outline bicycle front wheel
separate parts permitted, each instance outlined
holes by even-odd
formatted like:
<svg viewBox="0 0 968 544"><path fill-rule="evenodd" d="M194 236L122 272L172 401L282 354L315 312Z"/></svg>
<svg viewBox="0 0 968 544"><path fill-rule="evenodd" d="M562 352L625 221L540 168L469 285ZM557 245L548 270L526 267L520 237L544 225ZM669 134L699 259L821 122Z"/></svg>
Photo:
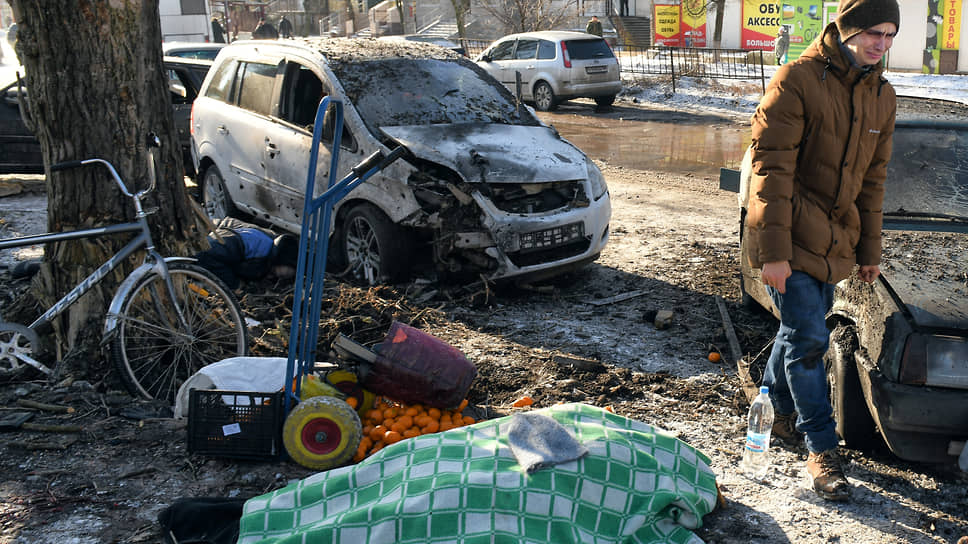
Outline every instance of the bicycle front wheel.
<svg viewBox="0 0 968 544"><path fill-rule="evenodd" d="M112 357L125 385L132 394L149 399L162 399L173 403L179 387L202 367L223 359L247 354L247 333L244 318L237 299L223 282L203 268L187 263L171 263L168 268L175 295L174 305L162 275L153 272L148 274L125 296L120 312L117 333L111 344Z"/></svg>

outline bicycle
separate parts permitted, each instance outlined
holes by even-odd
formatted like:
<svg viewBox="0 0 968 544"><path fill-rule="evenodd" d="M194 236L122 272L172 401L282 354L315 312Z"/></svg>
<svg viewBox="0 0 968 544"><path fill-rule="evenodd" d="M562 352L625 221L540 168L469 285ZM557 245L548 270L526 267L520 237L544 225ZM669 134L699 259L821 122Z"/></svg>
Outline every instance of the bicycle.
<svg viewBox="0 0 968 544"><path fill-rule="evenodd" d="M51 166L51 172L95 164L103 166L124 195L132 199L136 214L135 221L87 229L0 239L0 250L37 244L109 236L121 233L135 233L134 238L50 307L29 326L0 321L0 374L12 375L26 369L25 364L49 375L53 370L34 358L39 346L39 330L67 309L136 251L144 250L144 261L123 280L113 297L106 316L101 346L109 346L108 352L126 387L135 396L173 401L180 385L203 366L225 358L246 355L248 342L245 321L237 299L229 288L213 274L184 257L162 257L155 249L147 221L148 212L143 208L142 201L156 186L154 154L160 143L153 135L149 137L149 188L132 194L110 162L96 158L59 163Z"/></svg>

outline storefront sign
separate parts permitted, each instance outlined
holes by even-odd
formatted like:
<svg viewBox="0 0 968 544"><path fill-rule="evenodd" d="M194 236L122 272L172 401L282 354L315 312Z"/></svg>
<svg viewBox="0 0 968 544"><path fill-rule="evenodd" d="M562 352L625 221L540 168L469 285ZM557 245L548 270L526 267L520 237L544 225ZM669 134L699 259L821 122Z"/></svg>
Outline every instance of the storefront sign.
<svg viewBox="0 0 968 544"><path fill-rule="evenodd" d="M682 45L680 40L681 36L680 31L680 6L676 4L654 4L654 18L656 25L655 45L674 47L678 47Z"/></svg>
<svg viewBox="0 0 968 544"><path fill-rule="evenodd" d="M743 25L741 31L741 48L755 50L772 50L774 46L774 40L781 23L781 5L772 1L752 0L743 0Z"/></svg>
<svg viewBox="0 0 968 544"><path fill-rule="evenodd" d="M683 45L686 47L706 47L707 43L706 18L706 5L704 0L683 0L681 6L681 20L680 29L683 39Z"/></svg>
<svg viewBox="0 0 968 544"><path fill-rule="evenodd" d="M943 0L942 17L943 15L943 28L940 43L941 49L948 50L958 50L960 37L962 4L962 0Z"/></svg>

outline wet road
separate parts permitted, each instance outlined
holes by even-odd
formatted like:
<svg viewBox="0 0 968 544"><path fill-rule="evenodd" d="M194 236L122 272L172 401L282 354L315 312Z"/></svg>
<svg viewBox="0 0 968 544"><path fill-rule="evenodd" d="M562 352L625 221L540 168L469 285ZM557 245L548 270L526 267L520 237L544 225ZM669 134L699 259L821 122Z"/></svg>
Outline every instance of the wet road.
<svg viewBox="0 0 968 544"><path fill-rule="evenodd" d="M720 167L738 169L744 152L750 141L750 125L721 117L650 111L644 108L617 107L610 113L595 113L593 107L587 104L567 103L554 112L542 112L538 115L543 121L554 126L562 135L594 159L616 166L637 169L648 169L708 176L718 179Z"/></svg>

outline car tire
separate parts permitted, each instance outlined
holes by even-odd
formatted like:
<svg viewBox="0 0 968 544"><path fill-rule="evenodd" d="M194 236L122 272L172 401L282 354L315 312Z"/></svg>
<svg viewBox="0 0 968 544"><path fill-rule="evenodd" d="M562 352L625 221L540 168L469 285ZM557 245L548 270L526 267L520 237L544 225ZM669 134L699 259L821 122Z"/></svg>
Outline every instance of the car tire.
<svg viewBox="0 0 968 544"><path fill-rule="evenodd" d="M535 107L538 111L553 111L557 106L557 99L551 87L547 82L539 81L535 86L533 92L533 96Z"/></svg>
<svg viewBox="0 0 968 544"><path fill-rule="evenodd" d="M202 180L200 193L201 193L202 206L209 218L214 222L216 222L226 217L235 216L237 211L228 193L223 179L217 166L211 165L205 171Z"/></svg>
<svg viewBox="0 0 968 544"><path fill-rule="evenodd" d="M410 248L410 236L404 229L395 224L381 211L372 205L364 203L357 205L347 212L340 228L340 259L345 267L343 275L355 281L369 285L381 283L391 283L404 277L409 270Z"/></svg>
<svg viewBox="0 0 968 544"><path fill-rule="evenodd" d="M876 426L865 402L854 354L858 347L857 335L853 327L840 322L830 335L830 345L824 359L827 376L830 399L836 424L836 430L848 448L862 450L870 449L875 443L877 436Z"/></svg>
<svg viewBox="0 0 968 544"><path fill-rule="evenodd" d="M616 95L610 95L608 96L597 97L594 99L597 105L603 107L607 106L611 106L614 102Z"/></svg>

